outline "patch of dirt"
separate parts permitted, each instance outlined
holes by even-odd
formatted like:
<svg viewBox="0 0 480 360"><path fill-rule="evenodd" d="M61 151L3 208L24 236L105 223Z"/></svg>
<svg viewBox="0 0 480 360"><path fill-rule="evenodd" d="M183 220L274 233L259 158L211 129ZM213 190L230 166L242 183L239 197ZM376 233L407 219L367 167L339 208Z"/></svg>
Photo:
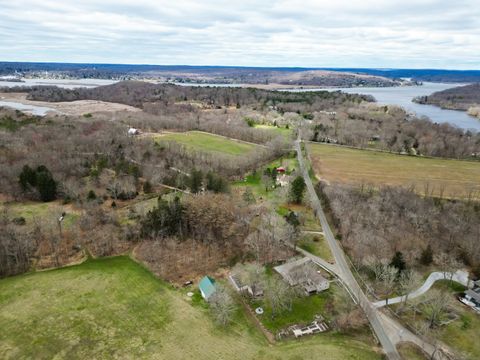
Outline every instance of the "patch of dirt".
<svg viewBox="0 0 480 360"><path fill-rule="evenodd" d="M7 101L18 102L27 105L33 105L51 108L62 114L77 116L91 113L104 112L115 112L119 111L138 112L143 110L128 105L94 100L81 100L69 102L54 102L32 101L26 99L27 93L0 93L0 100Z"/></svg>

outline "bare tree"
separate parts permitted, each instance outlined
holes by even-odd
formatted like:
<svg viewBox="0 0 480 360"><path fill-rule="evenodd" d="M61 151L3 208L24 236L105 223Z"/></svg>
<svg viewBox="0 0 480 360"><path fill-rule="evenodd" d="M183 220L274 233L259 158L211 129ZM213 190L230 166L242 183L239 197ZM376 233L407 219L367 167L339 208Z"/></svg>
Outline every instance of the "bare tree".
<svg viewBox="0 0 480 360"><path fill-rule="evenodd" d="M216 291L211 297L209 303L211 311L217 323L222 326L227 326L231 321L236 308L235 304L231 296L225 287L221 285L217 285Z"/></svg>

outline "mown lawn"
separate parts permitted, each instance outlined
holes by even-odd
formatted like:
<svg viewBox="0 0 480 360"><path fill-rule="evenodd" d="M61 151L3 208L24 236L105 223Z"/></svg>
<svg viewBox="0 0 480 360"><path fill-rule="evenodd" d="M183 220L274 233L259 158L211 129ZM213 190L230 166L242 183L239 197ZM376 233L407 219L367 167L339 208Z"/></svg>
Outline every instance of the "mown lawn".
<svg viewBox="0 0 480 360"><path fill-rule="evenodd" d="M190 132L178 133L169 133L156 137L156 141L160 143L164 141L175 141L195 150L207 152L217 152L237 156L246 154L255 150L259 146L252 144L239 141L221 136L195 131L188 131Z"/></svg>
<svg viewBox="0 0 480 360"><path fill-rule="evenodd" d="M233 324L225 329L214 324L206 307L199 298L193 301L186 296L184 291L179 291L158 280L148 271L127 257L117 257L89 261L83 264L61 269L29 274L0 280L0 359L114 359L275 359L314 359L323 358L335 360L346 359L381 359L370 346L348 337L331 334L324 334L299 341L285 342L270 346L246 318L243 312L238 310Z"/></svg>
<svg viewBox="0 0 480 360"><path fill-rule="evenodd" d="M322 144L309 144L308 149L311 155L314 170L317 176L330 182L336 182L352 184L368 183L377 186L387 185L396 186L414 186L416 191L421 194L429 193L438 196L444 188L444 196L455 198L464 197L474 190L479 197L480 189L480 162L419 157L393 154L376 151L352 149L345 147Z"/></svg>

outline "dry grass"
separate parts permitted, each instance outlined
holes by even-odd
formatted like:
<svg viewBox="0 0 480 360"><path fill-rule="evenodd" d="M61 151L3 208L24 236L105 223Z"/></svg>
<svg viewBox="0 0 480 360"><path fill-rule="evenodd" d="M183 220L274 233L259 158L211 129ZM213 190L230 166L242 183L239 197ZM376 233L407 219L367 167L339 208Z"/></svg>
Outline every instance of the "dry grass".
<svg viewBox="0 0 480 360"><path fill-rule="evenodd" d="M376 151L351 149L344 147L321 144L309 144L308 148L313 162L313 167L317 176L329 182L335 182L351 184L367 183L376 186L388 185L409 187L413 186L418 193L437 196L441 195L443 190L443 196L453 198L462 198L472 194L475 198L480 198L480 162L455 160L435 158L427 158L399 155Z"/></svg>

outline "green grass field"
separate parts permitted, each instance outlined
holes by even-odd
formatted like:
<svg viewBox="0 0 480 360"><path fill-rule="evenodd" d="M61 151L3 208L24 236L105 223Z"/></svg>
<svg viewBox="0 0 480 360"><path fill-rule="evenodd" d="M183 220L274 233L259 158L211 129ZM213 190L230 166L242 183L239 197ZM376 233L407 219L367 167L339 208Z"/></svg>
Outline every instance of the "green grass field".
<svg viewBox="0 0 480 360"><path fill-rule="evenodd" d="M0 359L114 359L261 359L315 359L322 358L334 360L347 359L368 360L381 358L370 346L345 336L327 333L297 341L282 342L269 347L260 332L245 318L243 311L237 311L234 323L226 329L220 328L214 324L207 309L186 296L184 291L175 290L157 279L148 271L127 257L117 257L98 260L91 260L83 264L61 269L29 274L0 280Z"/></svg>
<svg viewBox="0 0 480 360"><path fill-rule="evenodd" d="M236 156L242 155L254 151L257 146L253 144L243 142L216 135L195 131L188 131L190 132L178 133L169 133L156 137L156 142L171 141L175 141L188 147L195 150L207 152L216 152Z"/></svg>
<svg viewBox="0 0 480 360"><path fill-rule="evenodd" d="M428 183L428 192L438 196L444 187L444 197L463 197L472 191L476 191L476 197L480 196L480 162L455 160L435 158L426 158L393 154L378 151L360 150L323 144L309 144L308 149L311 155L314 170L317 176L330 182L335 182L353 184L367 183L377 186L386 185L399 186L414 186L418 193L424 194Z"/></svg>
<svg viewBox="0 0 480 360"><path fill-rule="evenodd" d="M271 125L257 124L253 127L257 128L267 130L272 132L278 135L281 135L287 140L291 139L293 131L284 127L279 127Z"/></svg>

